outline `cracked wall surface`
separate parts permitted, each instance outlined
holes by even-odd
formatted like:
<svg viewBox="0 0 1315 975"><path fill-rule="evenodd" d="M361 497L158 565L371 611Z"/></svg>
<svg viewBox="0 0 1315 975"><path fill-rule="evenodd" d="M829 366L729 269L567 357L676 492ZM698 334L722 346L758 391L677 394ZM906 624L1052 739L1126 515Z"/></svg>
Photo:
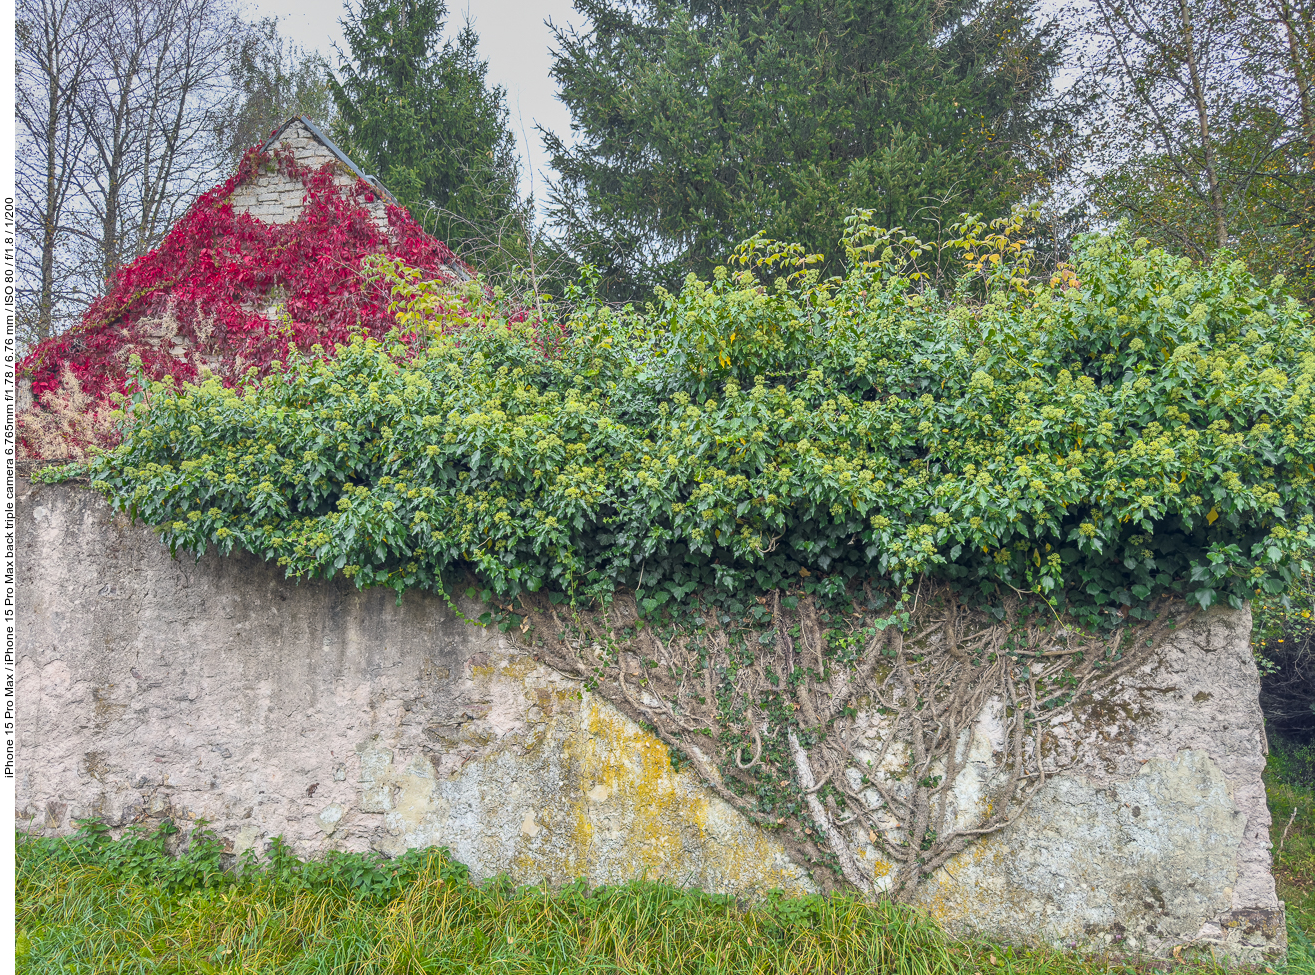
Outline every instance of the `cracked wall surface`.
<svg viewBox="0 0 1315 975"><path fill-rule="evenodd" d="M329 849L398 853L412 846L444 845L479 878L505 872L520 881L619 881L642 875L723 892L809 891L814 880L776 841L671 763L666 746L574 680L550 670L491 631L463 622L439 599L409 592L399 606L392 591L359 592L345 580L294 583L254 556L173 560L148 527L131 525L87 489L19 482L19 823L29 829L66 833L78 818L97 816L116 827L164 818L208 820L235 854L281 836L303 856ZM1249 962L1284 950L1284 920L1271 875L1258 678L1249 650L1250 616L1246 610L1213 612L1184 627L1142 667L1044 731L1042 750L1062 773L1051 778L1013 826L971 847L928 881L921 902L953 930L1016 941L1163 952L1188 943ZM969 770L959 780L956 803L969 809L998 769L1000 721L988 706L962 745ZM869 846L863 860L878 879L887 869Z"/></svg>

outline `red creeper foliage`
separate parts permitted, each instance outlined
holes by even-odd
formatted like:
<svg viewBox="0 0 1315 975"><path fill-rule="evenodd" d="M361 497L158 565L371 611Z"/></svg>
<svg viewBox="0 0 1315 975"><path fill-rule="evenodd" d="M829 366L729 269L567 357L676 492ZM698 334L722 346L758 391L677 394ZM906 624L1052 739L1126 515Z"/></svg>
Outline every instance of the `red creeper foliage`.
<svg viewBox="0 0 1315 975"><path fill-rule="evenodd" d="M59 412L72 376L92 413L109 413L112 394L127 390L130 358L136 353L150 379L196 380L204 367L230 386L253 368L262 375L294 347L306 353L317 344L328 350L362 332L378 338L394 325L389 284L362 275L362 259L382 254L420 272L422 279L455 281L462 264L444 243L428 235L403 207L388 204L386 231L373 220L366 205L374 203L376 190L361 179L348 188L336 184L333 164L314 169L300 166L287 150L270 154L251 149L228 180L200 196L157 248L117 271L110 292L90 305L79 325L36 346L19 364L19 376L30 380L35 412ZM236 188L268 166L303 184L306 202L297 220L282 224L267 223L233 208L230 198ZM81 456L92 442L68 432L52 441L30 420L20 428L20 449L29 456ZM93 440L103 447L113 435L106 423Z"/></svg>

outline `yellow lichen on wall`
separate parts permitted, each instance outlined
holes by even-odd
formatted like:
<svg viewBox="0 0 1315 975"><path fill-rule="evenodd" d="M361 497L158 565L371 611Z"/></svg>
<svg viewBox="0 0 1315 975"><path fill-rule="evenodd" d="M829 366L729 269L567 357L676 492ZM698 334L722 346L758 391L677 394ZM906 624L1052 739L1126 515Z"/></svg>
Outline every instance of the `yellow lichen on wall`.
<svg viewBox="0 0 1315 975"><path fill-rule="evenodd" d="M486 828L514 838L509 874L521 882L564 882L581 876L593 883L616 883L638 877L660 878L717 891L782 889L799 893L814 889L806 872L791 861L782 844L707 790L692 773L673 769L668 746L607 703L533 660L504 648L469 666L470 696L481 719L473 722L493 735L452 778L441 782L437 792L470 792L456 781L466 778L491 781L499 777L498 768L511 756L524 774L511 790L481 795L479 818ZM469 734L457 734L452 744L470 740Z"/></svg>
<svg viewBox="0 0 1315 975"><path fill-rule="evenodd" d="M577 806L579 831L590 838L590 846L617 852L632 864L634 872L656 878L670 877L684 856L685 846L700 847L707 841L707 797L694 793L682 782L671 765L667 746L614 711L604 712L592 698L580 713L580 732L565 743L569 753L578 762L584 798Z"/></svg>
<svg viewBox="0 0 1315 975"><path fill-rule="evenodd" d="M986 861L998 862L1001 851L986 841L971 845L928 879L915 900L941 923L950 923L971 918L980 909L982 877L987 878L985 885L989 893L998 897L1003 887L998 870L986 867Z"/></svg>
<svg viewBox="0 0 1315 975"><path fill-rule="evenodd" d="M584 876L594 883L623 881L637 877L660 878L716 891L783 890L800 893L813 889L810 881L775 838L751 824L721 800L709 794L691 774L673 769L667 746L601 700L583 692L577 708L555 708L552 723L558 726L545 736L544 747L561 749L562 767L571 769L572 785L558 797L552 823L541 823L553 836L525 836L512 873L525 878L544 876Z"/></svg>

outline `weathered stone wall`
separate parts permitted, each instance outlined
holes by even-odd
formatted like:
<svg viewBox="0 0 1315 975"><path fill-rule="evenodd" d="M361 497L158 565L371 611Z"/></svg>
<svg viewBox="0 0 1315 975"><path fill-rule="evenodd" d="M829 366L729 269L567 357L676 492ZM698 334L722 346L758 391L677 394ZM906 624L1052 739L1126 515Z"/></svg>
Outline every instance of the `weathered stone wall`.
<svg viewBox="0 0 1315 975"><path fill-rule="evenodd" d="M267 223L288 223L297 219L305 205L305 189L300 181L286 176L271 164L254 178L237 187L229 198L236 212L244 212ZM287 126L279 140L278 148L291 150L297 162L303 167L314 169L329 163L335 166L335 184L345 189L356 185L357 176L299 120ZM378 194L373 202L364 204L373 222L384 231L388 229L385 200Z"/></svg>
<svg viewBox="0 0 1315 975"><path fill-rule="evenodd" d="M163 817L210 820L236 853L280 834L301 853L446 845L481 878L504 870L523 881L615 881L643 874L720 891L811 890L814 881L770 834L750 824L690 775L673 771L665 746L573 680L549 670L490 632L460 621L439 599L358 591L343 581L295 584L253 557L172 560L149 529L129 524L86 489L19 484L19 820L33 830L68 831L77 817L100 816L116 826ZM1043 749L1061 773L1050 780L1014 825L970 848L929 881L921 901L952 929L1019 941L1166 952L1180 944L1208 946L1244 961L1283 950L1285 926L1269 869L1268 817L1261 781L1264 746L1247 612L1221 611L1186 626L1138 671L1046 734ZM987 709L968 741L961 807L997 767L999 720ZM876 879L887 869L870 847L863 859Z"/></svg>

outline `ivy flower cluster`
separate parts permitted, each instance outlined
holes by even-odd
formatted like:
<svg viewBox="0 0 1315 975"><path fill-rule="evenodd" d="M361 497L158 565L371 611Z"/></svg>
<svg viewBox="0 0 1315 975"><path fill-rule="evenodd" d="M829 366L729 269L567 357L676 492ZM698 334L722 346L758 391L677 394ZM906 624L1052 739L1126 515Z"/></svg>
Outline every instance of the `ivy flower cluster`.
<svg viewBox="0 0 1315 975"><path fill-rule="evenodd" d="M1043 594L1055 607L1098 622L1145 614L1149 600L1169 592L1206 606L1277 593L1310 565L1313 515L1315 342L1304 309L1226 258L1199 267L1118 235L1082 239L1073 268L1049 284L979 281L947 296L917 289L907 256L888 248L828 282L747 248L709 281L693 279L643 312L582 302L551 355L524 325L450 331L419 352L396 340L354 339L331 358L298 358L240 390L215 381L158 392L120 447L91 463L92 482L118 506L157 526L175 550L253 551L305 577L346 573L362 585L436 588L471 571L500 595L541 589L765 590L790 584L838 594L869 579L908 586L925 577L948 579L989 601L1013 591Z"/></svg>

